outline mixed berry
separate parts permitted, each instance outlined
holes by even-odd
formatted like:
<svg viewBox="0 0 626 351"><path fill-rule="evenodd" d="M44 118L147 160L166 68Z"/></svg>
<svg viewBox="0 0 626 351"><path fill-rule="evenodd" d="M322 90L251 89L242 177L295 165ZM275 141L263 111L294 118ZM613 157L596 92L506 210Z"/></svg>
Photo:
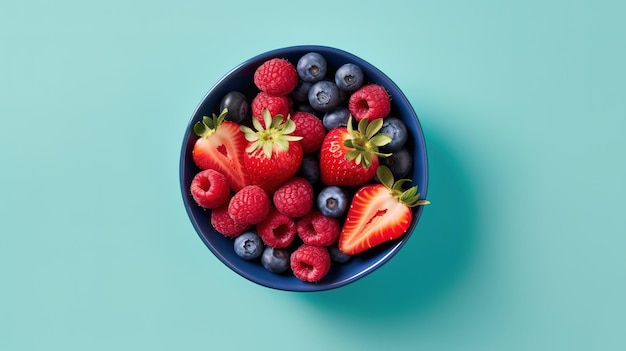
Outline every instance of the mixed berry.
<svg viewBox="0 0 626 351"><path fill-rule="evenodd" d="M267 60L257 67L250 84L256 88L256 96L247 96L238 91L231 91L221 98L219 115L206 116L195 124L193 130L198 137L191 155L199 170L192 182L189 190L197 205L209 210L207 218L218 233L233 239L233 251L244 260L256 261L269 271L278 274L292 274L302 281L315 283L325 277L335 264L344 264L354 256L373 247L400 237L407 231L412 220L412 208L429 203L421 199L416 186L403 189L410 179L404 179L413 169L413 160L407 148L410 136L402 119L391 115L391 99L385 87L368 81L361 68L353 63L346 63L333 71L322 54L310 51L294 63L280 57Z"/></svg>

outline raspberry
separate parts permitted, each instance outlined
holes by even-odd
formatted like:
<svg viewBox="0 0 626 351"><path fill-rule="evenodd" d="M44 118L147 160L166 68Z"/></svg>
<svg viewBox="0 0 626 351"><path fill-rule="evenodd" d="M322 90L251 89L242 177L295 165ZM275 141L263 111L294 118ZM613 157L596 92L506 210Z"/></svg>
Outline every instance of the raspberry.
<svg viewBox="0 0 626 351"><path fill-rule="evenodd" d="M333 217L327 217L321 214L318 210L314 210L297 221L296 227L298 235L305 244L313 246L329 246L333 244L337 241L341 230L341 226L338 219Z"/></svg>
<svg viewBox="0 0 626 351"><path fill-rule="evenodd" d="M260 187L256 185L249 185L244 187L232 197L228 206L228 212L231 218L237 223L244 225L253 225L262 221L267 215L270 209L270 199L266 192Z"/></svg>
<svg viewBox="0 0 626 351"><path fill-rule="evenodd" d="M292 114L291 118L296 125L296 128L292 135L302 136L303 137L300 141L304 154L312 154L319 150L326 134L326 130L321 120L313 114L307 112L297 111Z"/></svg>
<svg viewBox="0 0 626 351"><path fill-rule="evenodd" d="M221 173L212 169L208 169L202 171L195 175L192 181L190 189L193 198L199 206L210 209L218 207L227 202L230 196L230 188L226 177Z"/></svg>
<svg viewBox="0 0 626 351"><path fill-rule="evenodd" d="M285 117L290 114L291 106L291 101L289 97L282 95L272 95L265 92L259 92L251 102L252 116L261 122L264 127L263 116L263 110L268 109L272 117L280 114Z"/></svg>
<svg viewBox="0 0 626 351"><path fill-rule="evenodd" d="M237 237L249 229L249 226L239 224L232 220L228 212L228 204L225 204L220 207L216 208L211 211L211 224L216 231L225 236L233 238Z"/></svg>
<svg viewBox="0 0 626 351"><path fill-rule="evenodd" d="M315 282L321 280L329 272L331 265L331 260L327 248L303 244L291 254L290 261L290 265L294 275L300 280L308 282Z"/></svg>
<svg viewBox="0 0 626 351"><path fill-rule="evenodd" d="M273 95L286 95L293 91L297 85L299 80L299 77L295 67L287 60L278 58L274 58L266 61L258 67L254 74L254 83L260 90Z"/></svg>
<svg viewBox="0 0 626 351"><path fill-rule="evenodd" d="M265 244L274 248L285 248L291 244L296 235L296 226L294 220L278 211L274 208L272 208L266 218L256 226L258 233Z"/></svg>
<svg viewBox="0 0 626 351"><path fill-rule="evenodd" d="M349 110L356 120L359 121L365 118L371 121L372 120L385 117L389 114L391 105L390 98L384 87L376 84L368 84L358 89L350 96L349 103Z"/></svg>
<svg viewBox="0 0 626 351"><path fill-rule="evenodd" d="M314 196L313 187L306 179L299 177L294 177L279 188L276 191L273 195L273 199L274 205L278 211L287 216L293 218L301 217L309 213L313 205Z"/></svg>

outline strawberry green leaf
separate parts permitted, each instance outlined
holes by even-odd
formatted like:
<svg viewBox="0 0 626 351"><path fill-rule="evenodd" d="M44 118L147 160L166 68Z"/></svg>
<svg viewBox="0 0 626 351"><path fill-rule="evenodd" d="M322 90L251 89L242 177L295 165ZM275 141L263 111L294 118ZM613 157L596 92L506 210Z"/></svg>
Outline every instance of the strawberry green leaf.
<svg viewBox="0 0 626 351"><path fill-rule="evenodd" d="M213 134L222 123L227 115L228 110L225 107L218 117L214 112L211 117L207 116L203 116L201 121L195 123L193 128L196 135L202 137L207 137Z"/></svg>
<svg viewBox="0 0 626 351"><path fill-rule="evenodd" d="M256 140L245 149L246 152L251 153L257 150L261 147L261 144L260 140Z"/></svg>
<svg viewBox="0 0 626 351"><path fill-rule="evenodd" d="M289 135L285 135L283 139L289 141L298 141L303 139L303 137L299 136Z"/></svg>
<svg viewBox="0 0 626 351"><path fill-rule="evenodd" d="M403 190L403 185L412 181L409 179L401 179L394 182L393 175L389 168L386 166L382 165L377 168L377 177L382 184L389 190L390 194L396 198L402 203L410 207L421 205L429 204L430 202L426 200L420 200L420 193L417 192L418 188L416 185L406 190Z"/></svg>
<svg viewBox="0 0 626 351"><path fill-rule="evenodd" d="M365 118L358 122L358 131L363 135L367 135L366 132L367 127L369 122L367 118Z"/></svg>
<svg viewBox="0 0 626 351"><path fill-rule="evenodd" d="M417 187L415 186L408 189L401 194L401 199L404 200L409 199L415 197L417 189Z"/></svg>
<svg viewBox="0 0 626 351"><path fill-rule="evenodd" d="M407 193L403 193L400 197L400 201L408 205L409 206L413 206L415 203L419 198L413 195L413 196L408 195Z"/></svg>
<svg viewBox="0 0 626 351"><path fill-rule="evenodd" d="M289 148L289 143L288 141L284 139L279 139L281 140L276 140L275 143L278 147L285 151L287 151Z"/></svg>
<svg viewBox="0 0 626 351"><path fill-rule="evenodd" d="M396 181L392 188L392 190L398 193L399 194L403 192L404 191L403 188L404 184L411 181L410 179L401 179L397 181Z"/></svg>
<svg viewBox="0 0 626 351"><path fill-rule="evenodd" d="M193 129L195 134L198 136L202 136L206 133L208 128L207 127L204 123L200 122L196 122L194 125Z"/></svg>
<svg viewBox="0 0 626 351"><path fill-rule="evenodd" d="M262 112L262 115L265 126L271 126L272 121L272 117L270 111L266 108L264 108ZM277 115L276 118L280 117L282 120L282 115ZM255 128L260 131L263 128ZM253 122L255 119L257 118L253 118Z"/></svg>
<svg viewBox="0 0 626 351"><path fill-rule="evenodd" d="M380 157L388 157L392 155L392 153L388 153L372 152L375 154Z"/></svg>
<svg viewBox="0 0 626 351"><path fill-rule="evenodd" d="M272 154L273 147L273 143L263 143L262 147L264 155L268 158L271 158Z"/></svg>
<svg viewBox="0 0 626 351"><path fill-rule="evenodd" d="M271 121L270 128L276 128L280 126L283 123L283 119L282 115L276 115ZM267 121L265 121L265 122L267 126Z"/></svg>
<svg viewBox="0 0 626 351"><path fill-rule="evenodd" d="M366 161L362 153L360 153L356 156L355 161L355 162L357 165L363 163L363 165L367 168L366 164L365 163Z"/></svg>
<svg viewBox="0 0 626 351"><path fill-rule="evenodd" d="M379 132L382 127L383 123L383 119L381 118L377 118L379 119L375 119L369 123L366 127L365 132L366 138L370 139Z"/></svg>
<svg viewBox="0 0 626 351"><path fill-rule="evenodd" d="M377 177L384 186L389 189L392 189L394 184L394 179L393 175L391 171L388 167L382 165L378 167L377 172Z"/></svg>
<svg viewBox="0 0 626 351"><path fill-rule="evenodd" d="M215 128L214 121L215 120L208 116L203 116L202 119L202 123L206 125L208 128L213 129ZM214 117L216 116L214 115L213 115Z"/></svg>
<svg viewBox="0 0 626 351"><path fill-rule="evenodd" d="M360 152L359 152L356 150L352 150L348 152L347 152L345 157L346 157L347 160L355 160L356 164L360 164ZM357 157L359 157L359 158L358 162L356 162Z"/></svg>
<svg viewBox="0 0 626 351"><path fill-rule="evenodd" d="M248 141L252 142L257 141L259 140L259 136L255 134L244 134L244 138Z"/></svg>
<svg viewBox="0 0 626 351"><path fill-rule="evenodd" d="M353 126L352 117L353 116L349 115L348 121L346 125L347 130L350 135L353 135L354 133Z"/></svg>
<svg viewBox="0 0 626 351"><path fill-rule="evenodd" d="M385 134L380 134L373 136L370 140L370 142L374 145L378 147L380 147L389 144L392 140L392 138Z"/></svg>
<svg viewBox="0 0 626 351"><path fill-rule="evenodd" d="M283 131L282 129L283 134L287 135L292 133L295 131L296 127L295 122L289 118L288 118L284 125Z"/></svg>
<svg viewBox="0 0 626 351"><path fill-rule="evenodd" d="M254 129L254 130L258 131L263 130L263 127L260 121L256 118L252 118L252 122Z"/></svg>
<svg viewBox="0 0 626 351"><path fill-rule="evenodd" d="M353 142L353 148L358 151L362 153L364 152L368 152L369 150L366 146L358 144Z"/></svg>
<svg viewBox="0 0 626 351"><path fill-rule="evenodd" d="M369 168L371 164L372 160L372 154L370 153L365 152L361 152L360 155L362 159L363 163L363 165L366 167L364 168Z"/></svg>
<svg viewBox="0 0 626 351"><path fill-rule="evenodd" d="M228 113L228 108L224 108L220 114L219 119L220 117L221 121L223 121L227 115Z"/></svg>
<svg viewBox="0 0 626 351"><path fill-rule="evenodd" d="M355 148L356 146L353 141L352 139L347 139L343 141L344 146L345 146L349 148Z"/></svg>

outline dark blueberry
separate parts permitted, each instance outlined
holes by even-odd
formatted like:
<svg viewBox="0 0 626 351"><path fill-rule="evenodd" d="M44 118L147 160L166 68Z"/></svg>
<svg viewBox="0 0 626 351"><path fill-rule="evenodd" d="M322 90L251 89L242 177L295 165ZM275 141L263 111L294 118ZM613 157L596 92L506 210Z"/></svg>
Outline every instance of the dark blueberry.
<svg viewBox="0 0 626 351"><path fill-rule="evenodd" d="M260 257L263 252L264 246L263 242L259 236L256 232L250 231L251 232L246 232L235 238L234 243L234 249L236 254L240 257L246 260L252 260Z"/></svg>
<svg viewBox="0 0 626 351"><path fill-rule="evenodd" d="M290 268L290 255L289 251L285 248L274 248L270 246L266 246L261 256L261 262L264 268L273 273L282 273L286 271Z"/></svg>
<svg viewBox="0 0 626 351"><path fill-rule="evenodd" d="M382 127L379 132L387 135L392 138L391 142L379 148L383 152L390 152L398 150L402 148L405 144L408 138L408 132L406 126L402 120L398 118L389 116L391 117L385 117Z"/></svg>
<svg viewBox="0 0 626 351"><path fill-rule="evenodd" d="M347 263L352 257L353 256L344 253L338 249L337 245L333 245L328 247L328 250L332 261L338 263L342 263L340 264Z"/></svg>
<svg viewBox="0 0 626 351"><path fill-rule="evenodd" d="M305 155L302 160L300 168L298 172L298 175L308 180L312 184L317 183L320 179L320 167L319 162L318 155Z"/></svg>
<svg viewBox="0 0 626 351"><path fill-rule="evenodd" d="M339 104L341 97L339 90L334 82L325 80L314 83L309 90L308 96L309 104L316 110L324 112L329 111L335 108Z"/></svg>
<svg viewBox="0 0 626 351"><path fill-rule="evenodd" d="M351 95L349 92L339 89L338 88L339 94L339 104L337 105L343 105L347 106L349 102L349 99Z"/></svg>
<svg viewBox="0 0 626 351"><path fill-rule="evenodd" d="M342 126L346 126L349 119L350 113L348 108L343 107L339 107L333 110L326 113L322 120L324 127L329 130Z"/></svg>
<svg viewBox="0 0 626 351"><path fill-rule="evenodd" d="M311 52L302 56L297 62L296 69L301 80L308 82L316 82L321 80L325 77L327 69L327 63L325 58L320 54L315 52Z"/></svg>
<svg viewBox="0 0 626 351"><path fill-rule="evenodd" d="M297 111L306 112L314 115L318 114L318 111L314 110L308 103L308 102L300 102L294 104L293 111Z"/></svg>
<svg viewBox="0 0 626 351"><path fill-rule="evenodd" d="M363 72L359 66L351 63L348 63L343 65L336 70L335 77L335 82L339 89L349 92L353 92L363 85L364 81L364 76Z"/></svg>
<svg viewBox="0 0 626 351"><path fill-rule="evenodd" d="M231 91L224 96L221 101L220 106L220 111L227 107L228 113L225 119L231 121L235 122L240 123L248 116L249 110L249 104L244 94L240 92L236 91Z"/></svg>
<svg viewBox="0 0 626 351"><path fill-rule="evenodd" d="M317 206L320 211L324 216L331 217L338 217L344 214L348 206L348 197L345 191L341 188L337 186L327 186L321 190L317 198Z"/></svg>
<svg viewBox="0 0 626 351"><path fill-rule="evenodd" d="M403 178L407 176L411 170L413 166L413 159L411 155L405 147L401 149L393 152L391 156L387 157L383 157L379 158L380 165L386 165L391 171L393 175L395 180Z"/></svg>
<svg viewBox="0 0 626 351"><path fill-rule="evenodd" d="M312 84L311 82L308 82L300 80L298 84L291 94L292 98L296 101L304 102L308 102L308 92Z"/></svg>

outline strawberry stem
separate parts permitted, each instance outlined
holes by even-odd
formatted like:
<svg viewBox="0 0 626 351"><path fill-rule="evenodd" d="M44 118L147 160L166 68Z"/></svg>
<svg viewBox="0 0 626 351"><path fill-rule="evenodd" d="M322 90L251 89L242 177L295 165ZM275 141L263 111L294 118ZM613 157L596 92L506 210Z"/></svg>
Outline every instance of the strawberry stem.
<svg viewBox="0 0 626 351"><path fill-rule="evenodd" d="M303 137L291 135L295 130L295 124L288 115L286 119L280 114L273 117L266 107L263 111L263 120L265 127L255 118L252 119L254 129L244 126L239 127L244 134L245 139L252 143L246 148L246 152L251 153L261 149L267 158L271 158L273 151L275 145L286 152L289 148L289 142L301 140Z"/></svg>
<svg viewBox="0 0 626 351"><path fill-rule="evenodd" d="M380 157L389 157L392 153L381 153L378 148L387 144L393 140L387 135L382 133L378 134L383 124L383 119L376 119L370 122L365 118L358 122L358 130L354 131L352 124L352 117L350 114L347 124L347 130L350 137L343 142L345 146L353 149L346 153L346 159L353 160L357 165L362 163L365 168L369 168L373 155Z"/></svg>
<svg viewBox="0 0 626 351"><path fill-rule="evenodd" d="M421 194L417 192L418 186L413 186L406 190L403 190L403 185L408 182L412 181L409 179L401 179L395 182L392 172L387 166L382 165L377 168L377 177L384 186L389 190L391 195L396 198L402 203L410 207L430 204L430 201L420 199Z"/></svg>
<svg viewBox="0 0 626 351"><path fill-rule="evenodd" d="M211 117L207 116L203 116L201 121L195 122L193 129L195 134L200 137L207 138L213 134L224 120L228 113L228 109L224 108L218 117L214 112Z"/></svg>

